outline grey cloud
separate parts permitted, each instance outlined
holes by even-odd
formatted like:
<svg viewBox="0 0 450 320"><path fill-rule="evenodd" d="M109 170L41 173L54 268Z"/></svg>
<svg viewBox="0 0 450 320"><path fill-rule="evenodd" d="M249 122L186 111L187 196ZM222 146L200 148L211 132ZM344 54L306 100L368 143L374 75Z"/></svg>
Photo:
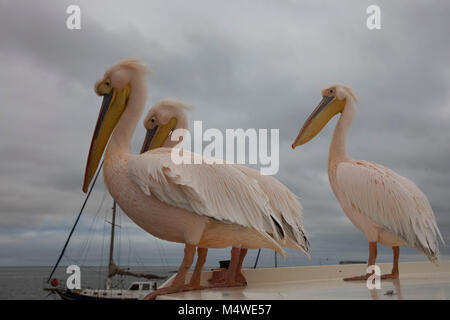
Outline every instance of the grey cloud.
<svg viewBox="0 0 450 320"><path fill-rule="evenodd" d="M154 74L148 78L149 97L147 107L166 97L179 98L195 107L189 114L189 120L203 120L204 128L280 128L280 172L275 176L298 195L305 209L305 225L311 237L314 264L327 258L335 262L340 259L366 259L367 246L363 235L351 225L333 195L327 179L328 150L336 118L310 143L292 152L290 146L303 122L320 100L320 89L340 81L353 88L360 101L355 119L348 136L348 152L352 157L376 161L414 180L430 199L443 235L449 241L450 231L449 204L450 112L450 71L448 59L450 45L447 39L449 4L441 1L395 1L378 1L382 9L382 30L369 32L365 27L365 9L371 1L348 1L344 4L331 1L298 2L180 1L135 1L130 6L117 1L105 11L104 2L79 1L82 11L82 31L65 30L65 9L70 1L1 2L0 25L1 108L0 113L0 233L11 240L0 242L0 264L41 264L52 263L82 201L81 185L88 148L100 102L92 89L94 83L111 63L128 56L139 56L151 66ZM99 184L79 232L86 232L105 191L104 184ZM133 151L138 152L144 131L141 125L134 136ZM140 232L133 240L142 249L151 237ZM181 246L165 243L163 247L176 258ZM404 259L418 259L416 252L402 249ZM381 260L390 261L390 253L387 247L381 254ZM308 263L304 257L294 255L299 263ZM39 243L30 250L27 243ZM219 250L216 257L222 256L227 252ZM273 261L267 252L267 264Z"/></svg>

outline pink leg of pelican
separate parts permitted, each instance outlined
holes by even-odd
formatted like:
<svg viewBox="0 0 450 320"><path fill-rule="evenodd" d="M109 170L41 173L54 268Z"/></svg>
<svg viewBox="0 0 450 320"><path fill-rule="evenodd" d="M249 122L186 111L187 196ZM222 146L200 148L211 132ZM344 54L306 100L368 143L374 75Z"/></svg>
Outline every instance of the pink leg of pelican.
<svg viewBox="0 0 450 320"><path fill-rule="evenodd" d="M391 274L386 274L381 276L381 279L398 279L399 277L399 265L398 267L399 259L399 250L400 252L399 246L394 246L393 248L392 246L393 252L393 268Z"/></svg>
<svg viewBox="0 0 450 320"><path fill-rule="evenodd" d="M184 257L176 276L171 285L167 287L161 288L153 292L145 297L144 300L152 300L156 299L156 297L160 295L192 290L190 287L185 285L185 281L186 275L188 271L192 264L195 253L195 246L186 244L184 251Z"/></svg>
<svg viewBox="0 0 450 320"><path fill-rule="evenodd" d="M399 276L399 269L398 265L399 259L399 248L398 246L394 246L393 248L392 246L393 252L393 266L392 273L390 274L381 275L381 279L397 279ZM369 255L368 266L375 265L375 263L377 255L377 242L369 242ZM364 275L345 278L342 280L347 281L366 280L372 275L368 273Z"/></svg>
<svg viewBox="0 0 450 320"><path fill-rule="evenodd" d="M200 285L201 278L201 274L203 267L205 263L208 250L208 248L202 248L198 247L197 250L197 260L196 265L189 284L188 286L192 288L194 290L204 289L205 287Z"/></svg>
<svg viewBox="0 0 450 320"><path fill-rule="evenodd" d="M239 259L239 262L235 277L235 281L243 286L247 285L247 282L245 277L242 273L242 268L243 262L247 253L248 249L246 248L241 248Z"/></svg>
<svg viewBox="0 0 450 320"><path fill-rule="evenodd" d="M225 278L225 282L217 284L219 285L217 286L234 286L243 285L236 281L236 275L240 265L241 249L239 248L233 247L231 251L231 257L230 264L227 271L226 272Z"/></svg>
<svg viewBox="0 0 450 320"><path fill-rule="evenodd" d="M243 249L235 247L232 247L231 254L231 258L230 263L228 269L222 269L214 270L212 278L209 281L212 287L223 287L240 286L244 286L247 284L246 280L241 271L242 264L248 249Z"/></svg>

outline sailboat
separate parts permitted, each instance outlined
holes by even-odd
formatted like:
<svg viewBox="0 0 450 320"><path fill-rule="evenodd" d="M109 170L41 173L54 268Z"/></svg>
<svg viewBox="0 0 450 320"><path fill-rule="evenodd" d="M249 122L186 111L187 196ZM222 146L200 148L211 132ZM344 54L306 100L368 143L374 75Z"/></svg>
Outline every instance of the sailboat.
<svg viewBox="0 0 450 320"><path fill-rule="evenodd" d="M64 246L57 262L47 280L44 290L52 294L57 294L62 300L137 300L142 299L151 292L157 289L157 284L154 280L164 279L168 277L153 274L133 272L119 267L114 261L115 233L116 225L117 206L114 200L112 208L111 226L109 246L109 255L108 270L104 288L98 289L87 288L85 289L68 289L64 284L64 282L52 277L65 251L81 215L90 196L89 192ZM113 288L113 278L116 276L124 276L145 279L147 281L133 281L127 289L119 288ZM91 191L95 184L95 180L90 190Z"/></svg>

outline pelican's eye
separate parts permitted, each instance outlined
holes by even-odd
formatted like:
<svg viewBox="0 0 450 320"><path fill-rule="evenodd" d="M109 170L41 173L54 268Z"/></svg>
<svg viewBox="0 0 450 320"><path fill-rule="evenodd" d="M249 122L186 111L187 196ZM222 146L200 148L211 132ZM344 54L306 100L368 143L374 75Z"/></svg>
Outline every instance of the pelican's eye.
<svg viewBox="0 0 450 320"><path fill-rule="evenodd" d="M154 117L152 117L147 123L147 129L151 129L155 128L156 125L157 127L157 119Z"/></svg>
<svg viewBox="0 0 450 320"><path fill-rule="evenodd" d="M333 94L334 90L332 89L330 89L330 93Z"/></svg>

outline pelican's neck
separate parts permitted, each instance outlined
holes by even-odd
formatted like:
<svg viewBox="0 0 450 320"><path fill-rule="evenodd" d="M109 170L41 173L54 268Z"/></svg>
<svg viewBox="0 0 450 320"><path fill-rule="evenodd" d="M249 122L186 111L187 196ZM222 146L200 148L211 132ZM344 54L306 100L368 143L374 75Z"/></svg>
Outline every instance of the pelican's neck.
<svg viewBox="0 0 450 320"><path fill-rule="evenodd" d="M113 156L111 155L119 154L130 153L131 142L134 132L145 107L147 93L146 90L146 85L145 78L137 78L130 81L131 90L127 105L113 132L111 139L106 151L106 158Z"/></svg>
<svg viewBox="0 0 450 320"><path fill-rule="evenodd" d="M329 156L329 165L336 160L339 161L348 158L346 151L346 143L347 133L350 126L352 122L356 109L355 105L355 101L350 97L346 99L346 104L335 128L332 140L330 147Z"/></svg>

